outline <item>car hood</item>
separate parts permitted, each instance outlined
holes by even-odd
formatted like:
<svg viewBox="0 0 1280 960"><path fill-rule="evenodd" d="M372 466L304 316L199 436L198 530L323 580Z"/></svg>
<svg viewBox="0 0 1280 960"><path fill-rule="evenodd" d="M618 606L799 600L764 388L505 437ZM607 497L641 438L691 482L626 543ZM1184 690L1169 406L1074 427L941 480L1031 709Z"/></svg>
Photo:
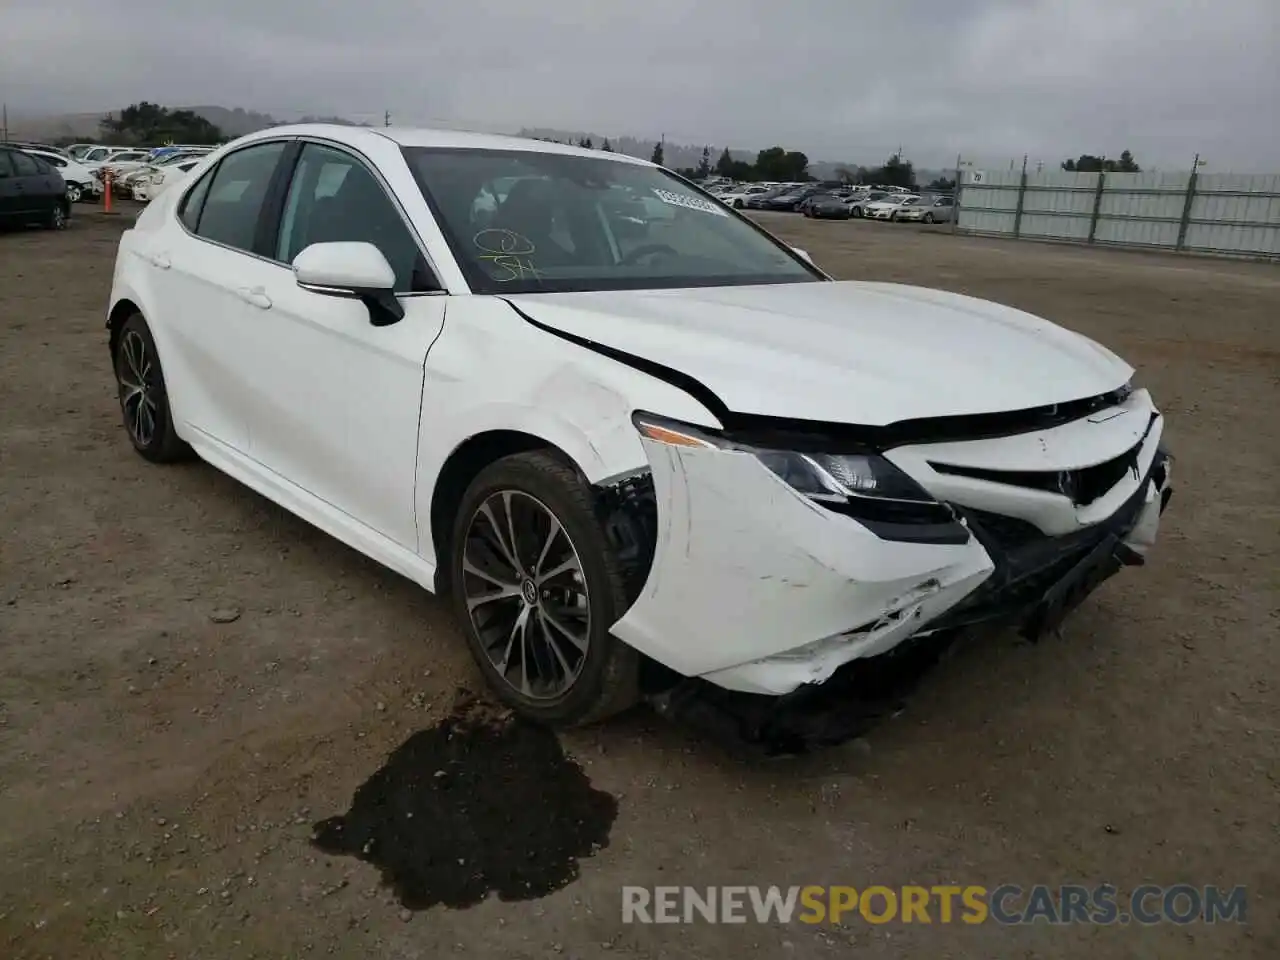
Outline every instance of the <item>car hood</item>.
<svg viewBox="0 0 1280 960"><path fill-rule="evenodd" d="M1022 311L978 299L920 287L874 282L815 282L787 284L664 290L537 294L506 298L522 313L544 327L655 363L696 379L736 413L875 426L920 418L1020 410L1095 396L1122 386L1134 372L1123 360L1093 341Z"/></svg>

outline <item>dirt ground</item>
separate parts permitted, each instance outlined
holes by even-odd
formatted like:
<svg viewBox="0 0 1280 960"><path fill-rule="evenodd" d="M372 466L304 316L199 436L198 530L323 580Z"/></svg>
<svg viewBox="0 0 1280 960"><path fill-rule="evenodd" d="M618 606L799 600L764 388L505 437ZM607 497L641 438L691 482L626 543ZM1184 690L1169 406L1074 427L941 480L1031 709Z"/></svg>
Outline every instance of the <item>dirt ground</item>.
<svg viewBox="0 0 1280 960"><path fill-rule="evenodd" d="M564 752L617 807L606 846L580 860L578 879L540 898L408 911L362 859L325 852L311 843L313 823L347 812L354 795L415 733L431 729L449 713L457 688L478 680L444 605L202 464L151 467L132 452L119 425L102 325L116 239L128 219L80 218L69 231L0 233L0 956L70 958L425 957L936 957L1280 957L1280 407L1280 267L967 238L905 225L817 222L779 215L767 224L839 277L918 282L1001 300L1083 331L1129 357L1167 415L1177 489L1150 565L1121 573L1071 617L1062 636L1030 647L998 635L964 647L931 676L904 712L848 746L796 760L748 765L642 709L605 725L560 736ZM1073 927L941 924L623 925L621 886L669 884L1094 884L1107 881L1127 890L1142 882L1248 886L1248 924Z"/></svg>

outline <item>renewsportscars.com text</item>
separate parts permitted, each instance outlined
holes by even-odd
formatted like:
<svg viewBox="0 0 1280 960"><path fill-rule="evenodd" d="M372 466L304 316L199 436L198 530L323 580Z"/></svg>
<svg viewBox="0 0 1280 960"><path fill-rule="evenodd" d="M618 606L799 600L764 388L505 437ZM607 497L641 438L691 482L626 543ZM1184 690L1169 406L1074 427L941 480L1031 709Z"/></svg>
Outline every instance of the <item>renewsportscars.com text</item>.
<svg viewBox="0 0 1280 960"><path fill-rule="evenodd" d="M984 924L1015 925L1041 923L1064 925L1247 923L1247 890L1243 887L1142 884L1123 896L1115 885L1003 885L992 888L980 885L842 886L731 886L709 887L676 886L622 887L622 918L624 923L825 923Z"/></svg>

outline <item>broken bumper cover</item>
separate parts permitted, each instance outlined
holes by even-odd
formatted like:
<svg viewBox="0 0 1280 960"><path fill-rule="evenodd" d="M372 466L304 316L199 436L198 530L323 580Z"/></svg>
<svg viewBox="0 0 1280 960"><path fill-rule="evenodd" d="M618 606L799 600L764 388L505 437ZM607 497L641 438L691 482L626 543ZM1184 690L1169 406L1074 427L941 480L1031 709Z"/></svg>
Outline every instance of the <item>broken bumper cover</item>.
<svg viewBox="0 0 1280 960"><path fill-rule="evenodd" d="M644 442L651 464L659 511L657 544L652 569L634 605L613 629L621 639L686 677L699 677L732 691L779 696L828 680L842 665L888 652L910 638L985 622L1022 620L1033 634L1054 627L1062 615L1124 563L1137 563L1156 535L1160 514L1169 496L1167 455L1157 449L1159 431L1153 433L1134 491L1105 518L1060 536L1047 536L1031 524L959 507L972 535L966 543L910 543L883 540L856 519L836 514L794 492L749 455Z"/></svg>

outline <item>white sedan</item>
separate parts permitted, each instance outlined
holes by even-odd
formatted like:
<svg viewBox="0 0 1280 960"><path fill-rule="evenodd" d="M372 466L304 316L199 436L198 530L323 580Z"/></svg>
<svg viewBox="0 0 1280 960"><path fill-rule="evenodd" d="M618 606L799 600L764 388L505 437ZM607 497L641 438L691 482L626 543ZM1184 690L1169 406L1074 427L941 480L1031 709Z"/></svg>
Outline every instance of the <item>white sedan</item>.
<svg viewBox="0 0 1280 960"><path fill-rule="evenodd" d="M267 129L224 146L143 211L120 242L106 324L125 428L137 453L158 463L194 454L382 564L450 598L477 664L499 696L529 717L552 723L588 722L629 706L646 686L709 685L780 698L913 639L982 623L1016 622L1032 635L1055 628L1070 607L1123 565L1142 562L1170 493L1162 417L1126 362L1092 340L1006 306L934 290L881 282L837 282L756 225L647 161L537 141L447 132L303 125ZM670 215L638 218L619 196L649 197ZM493 211L476 201L501 195Z"/></svg>
<svg viewBox="0 0 1280 960"><path fill-rule="evenodd" d="M56 168L66 184L66 194L69 202L75 203L92 198L101 192L101 186L90 169L75 160L57 153L36 149L28 149L23 152L40 158Z"/></svg>
<svg viewBox="0 0 1280 960"><path fill-rule="evenodd" d="M167 189L184 178L199 162L201 158L193 157L172 163L163 164L149 168L140 176L136 175L127 181L133 200L140 202L150 202Z"/></svg>
<svg viewBox="0 0 1280 960"><path fill-rule="evenodd" d="M919 203L922 198L918 195L892 195L881 200L867 204L863 208L863 214L865 218L886 220L895 221L899 212L906 208Z"/></svg>

